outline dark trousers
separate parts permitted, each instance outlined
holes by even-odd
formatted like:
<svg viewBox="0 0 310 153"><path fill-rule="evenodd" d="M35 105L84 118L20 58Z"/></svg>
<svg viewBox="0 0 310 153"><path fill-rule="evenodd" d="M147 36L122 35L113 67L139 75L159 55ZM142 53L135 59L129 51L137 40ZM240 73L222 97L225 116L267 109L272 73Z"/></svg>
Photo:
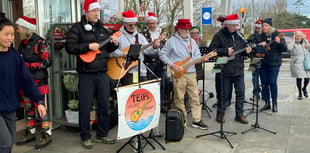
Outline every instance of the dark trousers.
<svg viewBox="0 0 310 153"><path fill-rule="evenodd" d="M121 85L124 86L128 85L133 84L133 74L132 73L128 73L125 77L121 79ZM140 76L139 79L140 82L147 81L147 76Z"/></svg>
<svg viewBox="0 0 310 153"><path fill-rule="evenodd" d="M81 132L80 134L82 141L91 139L90 116L91 105L93 100L94 95L96 97L97 109L97 131L96 135L100 137L104 137L108 135L109 127L109 113L108 115L109 107L109 93L110 95L109 79L106 73L94 73L90 74L81 73L79 76L79 86L78 84L79 92L79 124Z"/></svg>
<svg viewBox="0 0 310 153"><path fill-rule="evenodd" d="M0 137L0 153L11 153L12 147L13 145L16 132L16 121L15 123L16 117L16 112L14 111L15 112L5 113L0 113L0 130L1 128Z"/></svg>
<svg viewBox="0 0 310 153"><path fill-rule="evenodd" d="M216 95L217 101L220 102L221 98L221 73L216 73L215 76L215 81ZM228 100L227 102L231 102L232 94L232 92L229 94L227 101ZM230 90L232 91L232 89Z"/></svg>
<svg viewBox="0 0 310 153"><path fill-rule="evenodd" d="M258 69L252 72L252 79L253 91L253 95L257 97L259 97L260 88L259 87L259 69Z"/></svg>
<svg viewBox="0 0 310 153"><path fill-rule="evenodd" d="M234 86L236 95L236 102L235 107L236 117L243 115L243 108L245 96L245 88L244 79L244 75L238 75L236 76L222 76L222 83L223 83L222 87L223 93L222 97L222 101L218 103L217 115L218 114L225 114L226 107L229 96L232 92L232 86Z"/></svg>
<svg viewBox="0 0 310 153"><path fill-rule="evenodd" d="M262 91L263 97L266 103L270 103L270 96L271 94L272 102L277 102L278 92L277 80L279 72L280 66L267 66L265 65L260 68L260 74L262 86Z"/></svg>

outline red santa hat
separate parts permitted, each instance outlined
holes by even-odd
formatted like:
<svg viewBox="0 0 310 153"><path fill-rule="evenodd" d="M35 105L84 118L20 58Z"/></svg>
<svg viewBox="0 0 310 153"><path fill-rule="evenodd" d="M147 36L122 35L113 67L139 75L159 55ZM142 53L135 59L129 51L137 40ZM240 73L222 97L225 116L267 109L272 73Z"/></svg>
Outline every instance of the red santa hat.
<svg viewBox="0 0 310 153"><path fill-rule="evenodd" d="M260 17L255 23L255 27L260 28L262 24L263 21Z"/></svg>
<svg viewBox="0 0 310 153"><path fill-rule="evenodd" d="M137 22L137 19L134 12L131 10L127 10L129 11L122 12L123 18L123 22Z"/></svg>
<svg viewBox="0 0 310 153"><path fill-rule="evenodd" d="M154 21L158 22L158 18L156 16L153 12L148 12L148 15L145 19L146 23L147 22L150 20L156 20Z"/></svg>
<svg viewBox="0 0 310 153"><path fill-rule="evenodd" d="M176 24L175 29L179 28L184 29L188 29L192 28L192 23L191 25L190 19L178 19L178 23Z"/></svg>
<svg viewBox="0 0 310 153"><path fill-rule="evenodd" d="M239 24L240 22L239 18L237 13L235 14L227 15L225 20L224 23L225 24Z"/></svg>
<svg viewBox="0 0 310 153"><path fill-rule="evenodd" d="M101 9L101 8L97 0L85 0L84 2L84 6L83 7L85 12L87 12L93 10L97 8Z"/></svg>
<svg viewBox="0 0 310 153"><path fill-rule="evenodd" d="M31 18L24 16L23 17L18 19L16 22L16 24L27 28L31 30L36 31L36 20L35 18Z"/></svg>

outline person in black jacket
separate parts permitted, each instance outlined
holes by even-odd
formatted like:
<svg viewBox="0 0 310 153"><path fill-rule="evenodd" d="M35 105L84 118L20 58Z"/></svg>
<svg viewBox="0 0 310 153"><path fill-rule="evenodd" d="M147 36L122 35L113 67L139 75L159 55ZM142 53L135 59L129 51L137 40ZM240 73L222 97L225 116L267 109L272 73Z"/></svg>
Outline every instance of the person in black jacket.
<svg viewBox="0 0 310 153"><path fill-rule="evenodd" d="M262 89L263 97L265 101L265 105L261 109L261 111L271 109L270 102L270 96L272 99L272 112L277 112L277 97L278 95L277 80L281 64L282 64L282 52L286 51L287 47L284 39L279 36L281 34L272 27L272 20L271 18L267 18L263 20L262 30L261 41L263 41L259 44L265 47L267 51L267 53L264 58L260 71L260 75L262 84Z"/></svg>
<svg viewBox="0 0 310 153"><path fill-rule="evenodd" d="M109 57L109 53L112 52L118 48L118 41L117 37L112 35L99 21L100 6L98 2L86 0L84 3L84 7L85 15L83 15L81 21L73 25L70 29L67 34L65 46L66 50L69 54L77 55L77 63L76 67L79 77L78 87L79 101L79 124L81 132L80 135L83 147L87 149L91 149L93 145L91 140L90 117L90 110L93 97L96 96L97 110L97 131L95 141L97 142L111 144L115 143L115 139L108 137L109 125L109 94L110 96L109 78L106 73L107 69L107 62ZM100 54L92 54L96 58L92 61L82 60L81 55L90 54L99 49ZM111 42L99 47L99 43L111 37Z"/></svg>
<svg viewBox="0 0 310 153"><path fill-rule="evenodd" d="M47 68L51 66L51 63L49 57L48 46L45 40L41 37L35 33L36 27L36 19L24 16L16 21L17 31L18 35L22 41L17 51L22 55L26 65L30 71L33 77L34 81L42 95L46 97L49 92L48 81L48 73ZM35 112L35 108L37 107L34 102L30 100L25 97L22 97L23 105L24 105L27 125L27 129L25 132L24 136L17 140L16 145L23 145L31 141L35 141L35 133L40 133L40 139L36 143L35 148L39 149L44 147L49 144L52 140L52 134L50 126L50 122L48 114L43 118L36 119ZM35 124L37 119L39 120L41 127L40 131L36 130Z"/></svg>
<svg viewBox="0 0 310 153"><path fill-rule="evenodd" d="M243 114L243 107L245 95L244 72L244 61L243 57L251 52L251 48L247 46L246 40L244 40L243 36L236 31L239 25L239 18L237 14L227 15L224 23L225 27L215 34L210 45L210 50L216 50L219 56L227 56L232 59L228 61L223 67L222 72L222 95L221 102L218 103L217 115L216 120L219 122L225 122L224 118L226 106L226 104L232 89L233 84L234 85L236 96L236 104L235 109L236 115L235 120L246 125L248 122ZM237 53L242 50L246 52Z"/></svg>
<svg viewBox="0 0 310 153"><path fill-rule="evenodd" d="M20 92L21 88L24 92L24 95L35 102L38 106L37 109L38 113L41 118L45 117L46 111L44 104L42 100L43 98L34 82L31 74L25 64L23 59L17 51L10 46L14 40L14 27L13 23L6 18L0 14L0 78L0 130L1 128L0 137L0 153L11 153L15 137L16 131L16 109L20 106L19 97Z"/></svg>

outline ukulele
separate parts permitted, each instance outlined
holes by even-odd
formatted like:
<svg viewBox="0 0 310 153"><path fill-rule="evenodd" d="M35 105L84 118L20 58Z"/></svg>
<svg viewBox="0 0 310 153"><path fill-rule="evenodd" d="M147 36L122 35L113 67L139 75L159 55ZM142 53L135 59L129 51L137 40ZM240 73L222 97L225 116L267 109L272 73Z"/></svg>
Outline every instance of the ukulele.
<svg viewBox="0 0 310 153"><path fill-rule="evenodd" d="M236 51L232 52L232 54L228 57L226 59L226 63L229 61L234 59L236 54L238 54L245 51L246 49L247 48L243 48L241 49L240 49ZM249 44L248 43L249 47L254 48L256 47L256 44Z"/></svg>
<svg viewBox="0 0 310 153"><path fill-rule="evenodd" d="M114 80L118 80L120 77L120 79L124 77L130 69L138 65L138 60L128 63L126 62L126 58L122 57L110 57L107 64L108 68L107 73L110 78ZM165 33L161 34L158 39L156 39L148 44L141 47L140 52L141 52L152 45L153 45L156 40L163 40L165 39L167 34ZM130 46L128 46L122 50L123 54L125 53L127 54L129 50Z"/></svg>
<svg viewBox="0 0 310 153"><path fill-rule="evenodd" d="M139 120L143 113L143 111L147 104L151 102L152 98L148 98L146 102L144 103L142 107L137 108L137 110L131 113L131 119L133 122L137 122Z"/></svg>
<svg viewBox="0 0 310 153"><path fill-rule="evenodd" d="M273 40L267 44L266 45L265 47L266 51L270 51L271 49L270 45L274 42L276 41L274 40ZM282 33L278 35L279 38L283 38L284 37L284 33Z"/></svg>
<svg viewBox="0 0 310 153"><path fill-rule="evenodd" d="M87 52L83 54L81 54L79 55L83 62L84 61L86 63L90 63L94 61L96 57L96 55L101 53L102 52L98 49L99 50L92 50ZM111 38L109 38L105 40L100 43L99 44L99 48L100 48L106 44L111 41ZM119 32L116 32L112 35L118 37L122 36L121 35L121 32L117 31Z"/></svg>
<svg viewBox="0 0 310 153"><path fill-rule="evenodd" d="M204 55L201 57L197 59L190 62L188 62L191 58L191 56L188 57L184 60L180 62L176 62L172 63L175 64L179 66L181 70L178 72L177 73L171 69L170 70L171 73L173 77L177 78L177 79L183 76L183 74L187 72L186 68L187 69L190 66L203 61L206 57L210 58L215 56L218 54L214 51L212 51L206 55Z"/></svg>

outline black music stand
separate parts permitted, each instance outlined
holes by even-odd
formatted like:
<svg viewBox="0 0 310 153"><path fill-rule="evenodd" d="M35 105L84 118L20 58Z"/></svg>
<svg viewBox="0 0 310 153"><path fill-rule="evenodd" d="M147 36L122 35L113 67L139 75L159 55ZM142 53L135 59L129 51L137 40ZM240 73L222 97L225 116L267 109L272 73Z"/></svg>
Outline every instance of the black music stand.
<svg viewBox="0 0 310 153"><path fill-rule="evenodd" d="M220 126L220 130L218 131L209 133L196 136L196 138L198 138L204 136L211 135L219 137L222 139L224 139L228 142L232 149L233 148L234 148L231 143L227 137L225 133L229 134L233 134L235 135L238 133L234 132L224 131L223 128L223 123L221 120ZM214 70L215 73L217 73L221 72L224 66L226 64L225 60L226 62L226 57L221 57L217 59L216 64L219 69L218 70ZM223 106L224 97L223 96L223 91L222 89L221 92L221 98L220 102L222 107L226 107L227 106ZM221 87L223 90L223 74L221 73ZM224 117L224 111L222 111L222 117ZM219 136L215 134L220 134Z"/></svg>
<svg viewBox="0 0 310 153"><path fill-rule="evenodd" d="M210 119L211 117L210 112L212 112L212 110L207 104L206 106L205 97L205 61L203 64L203 87L202 91L203 91L202 95L203 93L202 98L202 110L205 110L207 113ZM207 54L208 53L207 51L207 47L200 47L199 50L200 48L201 55ZM213 97L213 93L211 97L211 93L209 93L209 97L211 98ZM210 60L208 61L214 61L212 60L208 59Z"/></svg>
<svg viewBox="0 0 310 153"><path fill-rule="evenodd" d="M116 152L118 153L128 144L133 148L139 153L143 153L143 150L141 137L146 141L146 144L150 144L151 147L155 150L155 149L154 145L150 142L148 140L143 134L138 134L130 138L121 148ZM141 88L140 79L140 61L139 56L140 52L141 44L131 44L127 56L126 62L130 62L138 60L138 78L139 88ZM137 136L138 142L138 148L137 148L131 143L134 138L136 138Z"/></svg>
<svg viewBox="0 0 310 153"><path fill-rule="evenodd" d="M260 127L259 123L258 122L258 112L259 114L258 107L258 98L255 98L256 104L255 103L256 107L256 120L255 124L252 124L252 128L249 129L245 131L241 132L241 134L247 133L248 132L257 128L260 129L264 130L273 134L276 134L276 132L271 131L267 129ZM253 70L257 71L259 69L262 62L262 58L254 58L251 64L250 63L250 68L251 66L256 69ZM254 93L253 95L253 103L254 101ZM254 108L254 105L253 106Z"/></svg>

